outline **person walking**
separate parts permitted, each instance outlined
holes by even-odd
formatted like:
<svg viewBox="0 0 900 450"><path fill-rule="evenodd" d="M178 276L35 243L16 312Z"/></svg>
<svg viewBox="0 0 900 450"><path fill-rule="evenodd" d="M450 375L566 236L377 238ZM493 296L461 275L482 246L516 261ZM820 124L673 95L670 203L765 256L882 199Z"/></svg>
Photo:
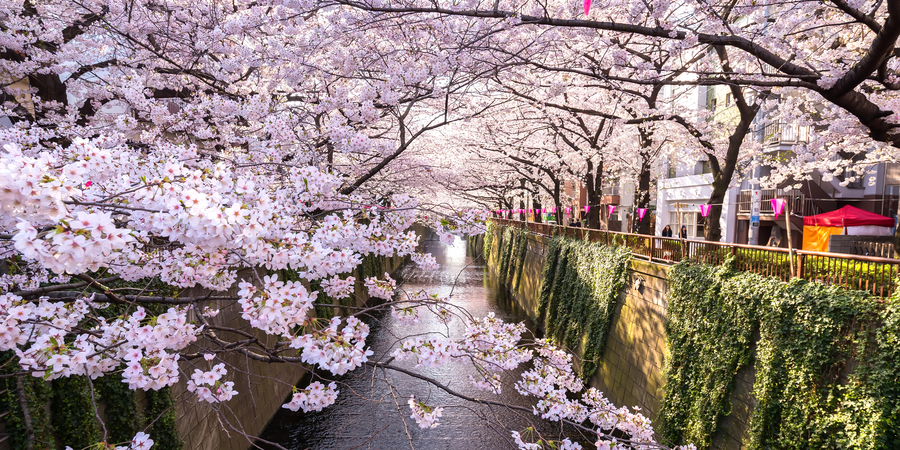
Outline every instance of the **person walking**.
<svg viewBox="0 0 900 450"><path fill-rule="evenodd" d="M668 225L666 225L662 231L662 237L672 237L672 230L670 226Z"/></svg>

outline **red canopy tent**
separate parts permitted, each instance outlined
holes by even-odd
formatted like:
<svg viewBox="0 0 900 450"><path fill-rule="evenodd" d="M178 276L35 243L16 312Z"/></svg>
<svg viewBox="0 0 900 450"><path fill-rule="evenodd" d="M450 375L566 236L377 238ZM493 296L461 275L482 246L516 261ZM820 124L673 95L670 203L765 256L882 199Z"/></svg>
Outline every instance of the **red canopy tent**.
<svg viewBox="0 0 900 450"><path fill-rule="evenodd" d="M812 216L804 217L803 242L803 250L828 251L829 236L837 234L856 235L890 235L895 223L892 218L873 213L849 205L834 211Z"/></svg>

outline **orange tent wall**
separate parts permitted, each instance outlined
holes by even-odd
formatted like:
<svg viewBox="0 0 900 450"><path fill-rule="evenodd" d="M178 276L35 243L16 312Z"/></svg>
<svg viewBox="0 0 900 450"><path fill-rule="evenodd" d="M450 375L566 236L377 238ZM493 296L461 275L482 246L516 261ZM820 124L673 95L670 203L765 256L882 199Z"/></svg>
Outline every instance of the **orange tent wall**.
<svg viewBox="0 0 900 450"><path fill-rule="evenodd" d="M829 236L834 235L841 235L845 232L843 227L811 226L803 226L803 237L802 250L828 252Z"/></svg>

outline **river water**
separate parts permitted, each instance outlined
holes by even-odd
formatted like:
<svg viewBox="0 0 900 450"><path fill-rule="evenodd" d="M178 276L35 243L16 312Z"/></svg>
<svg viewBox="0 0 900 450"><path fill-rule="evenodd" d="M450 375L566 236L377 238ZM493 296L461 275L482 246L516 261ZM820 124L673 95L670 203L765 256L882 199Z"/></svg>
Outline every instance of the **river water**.
<svg viewBox="0 0 900 450"><path fill-rule="evenodd" d="M281 409L260 437L293 450L341 450L364 449L392 450L409 449L498 449L515 448L507 428L520 431L533 424L534 415L499 407L488 407L464 402L422 381L397 372L369 369L337 378L340 393L336 404L320 412L303 413ZM512 302L480 259L467 255L465 241L458 239L452 247L439 242L435 236L426 236L421 244L423 249L433 254L441 265L438 271L422 271L409 262L400 269L401 287L409 292L423 289L452 295L450 302L466 309L475 317L482 317L492 312L506 321L525 321L533 329L523 311ZM404 336L447 333L447 326L425 313L418 325L401 324L387 313L367 320L373 330L366 341L375 353L369 360L384 361ZM503 380L503 393L499 396L474 388L469 380L475 369L465 365L452 363L438 368L414 370L438 380L467 395L530 407L531 402L518 394L513 385L519 374L507 374ZM412 394L432 405L445 407L437 428L423 430L411 419L407 402ZM448 327L455 338L463 328L462 321L456 317ZM536 429L552 434L553 429L544 424ZM393 362L403 368L412 368L412 362ZM310 380L303 380L300 385L305 386Z"/></svg>

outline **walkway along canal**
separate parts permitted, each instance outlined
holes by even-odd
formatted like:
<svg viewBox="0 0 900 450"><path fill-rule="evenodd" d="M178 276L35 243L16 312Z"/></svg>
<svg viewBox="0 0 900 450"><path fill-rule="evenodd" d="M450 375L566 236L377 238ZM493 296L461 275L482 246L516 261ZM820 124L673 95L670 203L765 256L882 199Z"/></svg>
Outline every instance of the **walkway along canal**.
<svg viewBox="0 0 900 450"><path fill-rule="evenodd" d="M521 431L539 419L530 414L503 408L474 405L449 395L423 381L395 372L369 369L337 378L340 393L336 404L317 413L292 412L283 408L273 419L260 437L293 450L405 449L496 449L515 448L508 429ZM511 301L480 259L476 260L467 254L465 241L458 239L452 247L439 242L436 236L424 236L422 242L423 250L433 253L441 266L437 271L426 272L409 262L399 270L400 287L408 291L426 290L452 295L450 302L465 309L476 318L492 312L505 321L512 322L526 321L530 329L534 329L524 312ZM366 342L375 353L370 360L383 362L404 337L430 333L447 333L448 327L427 313L422 313L420 322L413 325L400 324L388 313L367 320L373 328ZM516 392L513 385L519 374L505 374L501 398L473 387L469 379L475 370L468 365L451 363L442 367L415 369L420 373L434 378L465 394L480 398L491 398L530 408L531 403ZM407 402L412 394L430 405L445 407L437 428L423 430L411 419ZM452 337L459 337L464 326L460 318L454 318L448 326ZM401 367L412 368L412 362L395 363ZM304 388L310 381L305 379L299 385ZM553 434L554 428L541 430Z"/></svg>

